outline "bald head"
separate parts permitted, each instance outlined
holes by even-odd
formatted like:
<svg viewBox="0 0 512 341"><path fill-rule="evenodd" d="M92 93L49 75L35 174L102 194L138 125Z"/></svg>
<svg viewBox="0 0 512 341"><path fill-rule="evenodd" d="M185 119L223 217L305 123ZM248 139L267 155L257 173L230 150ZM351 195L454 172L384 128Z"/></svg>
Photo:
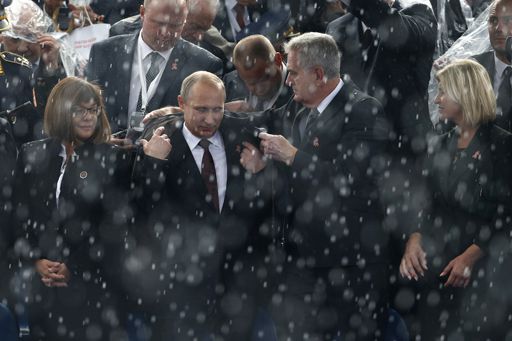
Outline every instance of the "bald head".
<svg viewBox="0 0 512 341"><path fill-rule="evenodd" d="M219 3L218 0L188 0L188 14L182 34L183 38L197 45L203 38L205 34L210 28L216 16Z"/></svg>
<svg viewBox="0 0 512 341"><path fill-rule="evenodd" d="M270 41L262 35L251 35L241 40L237 43L233 52L233 61L235 66L244 68L245 69L251 69L255 64L258 59L265 62L272 62L276 56L276 51Z"/></svg>

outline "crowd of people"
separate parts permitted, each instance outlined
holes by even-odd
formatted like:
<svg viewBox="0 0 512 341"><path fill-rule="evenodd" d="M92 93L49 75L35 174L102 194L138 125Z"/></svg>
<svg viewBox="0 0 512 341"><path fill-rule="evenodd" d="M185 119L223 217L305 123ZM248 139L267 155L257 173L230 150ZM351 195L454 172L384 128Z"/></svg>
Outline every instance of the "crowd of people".
<svg viewBox="0 0 512 341"><path fill-rule="evenodd" d="M395 0L353 0L297 1L247 0L42 1L14 0L0 3L9 24L0 22L0 267L5 279L0 286L0 302L17 317L27 318L31 340L473 340L507 340L512 334L511 256L512 192L512 54L506 40L512 33L512 0L477 1ZM459 37L464 8L486 15L489 51L466 58L433 63ZM67 33L100 22L110 23L110 37L92 45L88 60L81 62L66 40ZM429 108L428 87L432 73L437 85L436 117ZM397 336L398 321L406 325Z"/></svg>

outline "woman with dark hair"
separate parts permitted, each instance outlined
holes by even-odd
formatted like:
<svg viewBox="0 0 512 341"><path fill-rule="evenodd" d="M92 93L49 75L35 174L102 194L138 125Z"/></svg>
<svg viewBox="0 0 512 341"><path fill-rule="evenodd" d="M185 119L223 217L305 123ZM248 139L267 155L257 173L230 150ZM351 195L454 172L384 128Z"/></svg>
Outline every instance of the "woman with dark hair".
<svg viewBox="0 0 512 341"><path fill-rule="evenodd" d="M59 82L51 92L45 111L44 128L49 138L28 143L22 146L17 165L15 194L17 198L15 210L16 232L18 236L15 249L35 272L27 291L29 323L34 340L107 340L111 332L117 328L119 320L116 314L116 302L111 279L117 275L120 256L115 252L123 241L129 210L127 195L130 163L129 156L109 143L111 133L99 87L79 78L69 77ZM24 240L28 240L28 245L24 245Z"/></svg>
<svg viewBox="0 0 512 341"><path fill-rule="evenodd" d="M412 334L420 334L422 340L436 340L443 335L445 339L486 339L482 335L476 336L467 332L484 330L486 317L477 303L485 301L486 290L491 282L489 278L499 263L499 246L508 244L507 235L510 229L510 194L512 135L494 124L496 116L496 100L488 74L483 66L472 60L457 60L437 72L438 92L435 102L439 107L440 118L449 120L455 124L455 128L446 134L436 137L430 141L422 172L425 177L426 208L422 213L421 225L409 236L399 271L404 278L417 280L421 291L418 300L420 329L413 328Z"/></svg>

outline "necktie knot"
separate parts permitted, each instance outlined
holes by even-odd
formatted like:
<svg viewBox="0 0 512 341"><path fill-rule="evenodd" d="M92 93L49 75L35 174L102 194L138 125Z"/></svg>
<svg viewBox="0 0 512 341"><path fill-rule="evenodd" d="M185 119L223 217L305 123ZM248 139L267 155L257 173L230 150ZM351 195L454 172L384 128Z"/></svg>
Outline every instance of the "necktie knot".
<svg viewBox="0 0 512 341"><path fill-rule="evenodd" d="M203 149L208 150L209 148L209 146L211 142L207 139L201 139L199 143L198 143Z"/></svg>
<svg viewBox="0 0 512 341"><path fill-rule="evenodd" d="M502 78L505 79L510 79L510 78L512 75L512 68L511 66L507 66L504 70L502 74Z"/></svg>

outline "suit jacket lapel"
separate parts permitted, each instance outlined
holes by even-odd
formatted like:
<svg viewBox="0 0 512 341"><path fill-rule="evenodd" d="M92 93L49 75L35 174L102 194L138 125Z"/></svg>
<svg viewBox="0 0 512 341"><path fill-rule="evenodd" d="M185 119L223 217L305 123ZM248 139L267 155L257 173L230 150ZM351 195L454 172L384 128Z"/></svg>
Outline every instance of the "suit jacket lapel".
<svg viewBox="0 0 512 341"><path fill-rule="evenodd" d="M201 174L198 168L191 151L184 137L181 129L177 129L170 139L173 147L170 158L171 167L175 169L181 169L189 174L182 174L184 177L184 181L188 181L191 187L190 190L196 193L204 193L199 197L205 198L207 192L206 187L203 182Z"/></svg>
<svg viewBox="0 0 512 341"><path fill-rule="evenodd" d="M125 49L125 53L120 54L120 59L115 62L118 68L116 75L120 75L118 82L120 90L118 99L120 104L122 108L126 108L125 112L129 111L128 110L129 104L131 77L138 37L140 33L138 34L134 34L127 38L127 39L123 46L119 48ZM117 118L120 120L122 126L127 126L127 119L126 115L120 115L122 116ZM128 70L125 68L128 64Z"/></svg>
<svg viewBox="0 0 512 341"><path fill-rule="evenodd" d="M345 105L350 99L352 88L348 83L344 83L338 94L333 99L326 108L314 122L306 129L304 137L301 142L302 147L315 142L319 137L320 131L329 125L329 121L336 117L340 122L340 130L343 129L345 113Z"/></svg>
<svg viewBox="0 0 512 341"><path fill-rule="evenodd" d="M236 176L237 172L233 172L235 166L239 164L240 156L240 152L242 147L237 139L233 141L224 137L228 134L233 133L237 134L237 132L233 132L226 129L221 125L220 130L223 139L226 157L227 174L227 178L226 189L223 207L221 208L221 212L225 212L225 210L229 204L235 196L233 191L238 191L243 190L235 185ZM242 168L238 173L243 172Z"/></svg>

